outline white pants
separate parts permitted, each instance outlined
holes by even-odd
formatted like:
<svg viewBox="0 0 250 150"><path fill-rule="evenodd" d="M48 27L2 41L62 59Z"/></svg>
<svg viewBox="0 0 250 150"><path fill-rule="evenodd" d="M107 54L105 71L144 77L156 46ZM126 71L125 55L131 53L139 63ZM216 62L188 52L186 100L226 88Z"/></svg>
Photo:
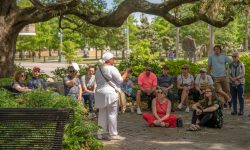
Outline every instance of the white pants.
<svg viewBox="0 0 250 150"><path fill-rule="evenodd" d="M112 103L103 108L99 108L98 123L98 125L102 127L103 128L103 132L109 132L109 133L111 136L116 135L118 135L117 128L117 123L118 107L118 101L116 101Z"/></svg>

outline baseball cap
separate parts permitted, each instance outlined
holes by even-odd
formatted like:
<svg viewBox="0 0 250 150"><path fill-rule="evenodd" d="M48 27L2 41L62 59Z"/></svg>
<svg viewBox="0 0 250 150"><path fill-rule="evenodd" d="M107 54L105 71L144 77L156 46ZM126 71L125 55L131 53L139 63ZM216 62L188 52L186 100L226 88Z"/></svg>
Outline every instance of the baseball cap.
<svg viewBox="0 0 250 150"><path fill-rule="evenodd" d="M40 73L40 68L38 66L34 66L33 69L33 71L39 71Z"/></svg>

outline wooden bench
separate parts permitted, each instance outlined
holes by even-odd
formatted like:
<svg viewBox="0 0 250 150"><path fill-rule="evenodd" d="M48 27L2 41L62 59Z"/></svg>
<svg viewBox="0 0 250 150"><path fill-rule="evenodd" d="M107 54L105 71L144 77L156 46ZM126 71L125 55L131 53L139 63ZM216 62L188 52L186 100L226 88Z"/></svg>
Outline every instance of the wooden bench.
<svg viewBox="0 0 250 150"><path fill-rule="evenodd" d="M40 149L49 150L62 150L62 143L64 130L64 126L73 118L73 109L62 109L40 108L0 108L0 149L5 150L15 149L16 150Z"/></svg>

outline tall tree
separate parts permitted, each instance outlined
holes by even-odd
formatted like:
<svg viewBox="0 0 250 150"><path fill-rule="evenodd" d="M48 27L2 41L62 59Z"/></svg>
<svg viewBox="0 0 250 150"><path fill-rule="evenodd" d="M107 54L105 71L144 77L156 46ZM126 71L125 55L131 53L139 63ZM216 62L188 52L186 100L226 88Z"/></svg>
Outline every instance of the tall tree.
<svg viewBox="0 0 250 150"><path fill-rule="evenodd" d="M13 74L14 66L14 58L17 36L24 26L32 23L43 22L58 16L69 15L74 15L89 23L99 26L108 27L120 27L129 15L134 12L141 12L161 16L173 24L177 26L189 25L190 24L201 20L217 27L226 26L231 21L235 15L235 10L239 8L249 4L249 0L213 0L209 1L205 0L171 0L158 4L152 3L145 0L125 0L118 5L113 11L106 11L104 8L104 0L57 0L59 1L51 0L29 0L32 4L26 7L17 6L17 3L23 0L1 0L0 3L0 77L6 77ZM190 16L178 17L174 17L171 12L174 8L182 6L186 4L194 5L193 14Z"/></svg>

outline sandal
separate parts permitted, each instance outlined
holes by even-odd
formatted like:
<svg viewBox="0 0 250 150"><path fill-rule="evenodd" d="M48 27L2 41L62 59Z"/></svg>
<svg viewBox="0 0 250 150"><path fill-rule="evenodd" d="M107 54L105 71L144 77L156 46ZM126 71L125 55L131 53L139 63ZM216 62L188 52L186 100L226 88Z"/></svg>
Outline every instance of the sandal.
<svg viewBox="0 0 250 150"><path fill-rule="evenodd" d="M153 122L155 126L161 126L161 122L159 122L155 120L154 122Z"/></svg>
<svg viewBox="0 0 250 150"><path fill-rule="evenodd" d="M170 124L168 123L166 123L164 127L169 128Z"/></svg>
<svg viewBox="0 0 250 150"><path fill-rule="evenodd" d="M199 131L200 129L200 127L196 125L192 124L191 125L187 130L188 131Z"/></svg>

